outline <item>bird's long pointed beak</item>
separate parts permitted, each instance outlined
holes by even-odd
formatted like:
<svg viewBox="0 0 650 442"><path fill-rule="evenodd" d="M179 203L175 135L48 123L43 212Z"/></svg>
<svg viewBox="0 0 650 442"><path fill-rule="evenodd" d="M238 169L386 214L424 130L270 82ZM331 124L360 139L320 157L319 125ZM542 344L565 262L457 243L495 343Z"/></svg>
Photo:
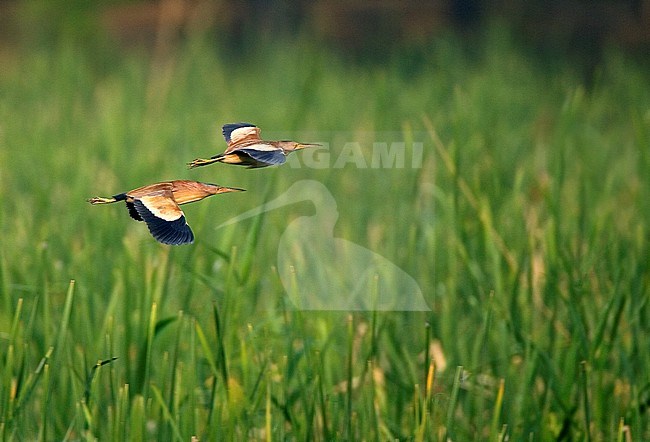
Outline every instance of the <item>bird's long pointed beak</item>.
<svg viewBox="0 0 650 442"><path fill-rule="evenodd" d="M307 148L317 147L321 147L323 145L316 143L298 143L295 149L295 150L299 150Z"/></svg>
<svg viewBox="0 0 650 442"><path fill-rule="evenodd" d="M224 187L222 186L218 189L217 194L223 193L234 192L246 191L246 189L230 187Z"/></svg>

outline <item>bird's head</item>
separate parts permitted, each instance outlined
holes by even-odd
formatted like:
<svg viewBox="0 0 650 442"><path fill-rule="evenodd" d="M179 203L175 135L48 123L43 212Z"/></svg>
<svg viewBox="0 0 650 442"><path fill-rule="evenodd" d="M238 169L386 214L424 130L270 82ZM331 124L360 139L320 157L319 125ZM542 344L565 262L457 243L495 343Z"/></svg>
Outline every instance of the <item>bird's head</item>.
<svg viewBox="0 0 650 442"><path fill-rule="evenodd" d="M232 192L236 192L245 191L245 189L232 187L228 187L222 186L215 184L208 184L210 185L212 194L218 194Z"/></svg>
<svg viewBox="0 0 650 442"><path fill-rule="evenodd" d="M306 148L317 147L321 146L321 144L313 143L303 143L292 141L278 141L277 144L282 150L288 153Z"/></svg>

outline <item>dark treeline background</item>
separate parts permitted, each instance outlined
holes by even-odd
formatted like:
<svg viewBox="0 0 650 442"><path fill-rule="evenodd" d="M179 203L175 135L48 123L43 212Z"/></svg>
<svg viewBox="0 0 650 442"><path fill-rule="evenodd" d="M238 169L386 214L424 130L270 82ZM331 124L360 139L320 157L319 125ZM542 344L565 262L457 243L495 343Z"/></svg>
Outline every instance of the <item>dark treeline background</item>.
<svg viewBox="0 0 650 442"><path fill-rule="evenodd" d="M320 0L316 1L246 0L118 0L99 2L72 0L64 3L32 0L0 0L0 41L5 50L15 44L48 45L62 38L77 39L85 43L102 41L121 49L127 47L164 48L193 34L205 34L219 45L237 55L271 39L303 38L329 47L358 62L379 62L398 53L416 56L441 34L455 33L464 38L470 51L486 26L495 23L504 24L531 54L546 58L567 57L589 75L596 69L604 51L612 47L642 59L650 53L650 0L559 0L541 1L507 0L490 1L472 0L403 1L395 0Z"/></svg>

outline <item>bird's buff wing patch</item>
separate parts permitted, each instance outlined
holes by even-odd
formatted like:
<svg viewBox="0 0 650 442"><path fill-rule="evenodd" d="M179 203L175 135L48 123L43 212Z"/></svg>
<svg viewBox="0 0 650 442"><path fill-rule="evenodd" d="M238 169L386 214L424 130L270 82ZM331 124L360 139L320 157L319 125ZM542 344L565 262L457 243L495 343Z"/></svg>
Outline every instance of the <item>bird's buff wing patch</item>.
<svg viewBox="0 0 650 442"><path fill-rule="evenodd" d="M227 124L223 126L222 131L224 137L229 147L240 145L246 143L246 144L257 141L260 141L260 129L254 125L247 123L235 123L231 124Z"/></svg>
<svg viewBox="0 0 650 442"><path fill-rule="evenodd" d="M171 191L167 191L160 194L147 195L136 199L136 201L141 201L144 206L156 217L166 221L173 221L184 215L182 211L173 198Z"/></svg>
<svg viewBox="0 0 650 442"><path fill-rule="evenodd" d="M134 206L140 216L145 222L150 232L155 239L164 244L175 245L190 243L194 241L194 236L187 222L181 209L176 204L173 199L160 196L146 196L139 199L134 200Z"/></svg>

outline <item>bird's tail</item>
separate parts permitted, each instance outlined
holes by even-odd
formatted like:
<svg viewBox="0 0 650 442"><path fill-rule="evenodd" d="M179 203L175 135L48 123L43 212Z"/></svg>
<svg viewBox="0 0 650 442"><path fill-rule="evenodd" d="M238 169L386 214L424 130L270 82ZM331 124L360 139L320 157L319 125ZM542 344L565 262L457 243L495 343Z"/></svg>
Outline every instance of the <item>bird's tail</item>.
<svg viewBox="0 0 650 442"><path fill-rule="evenodd" d="M126 193L121 193L109 198L96 196L87 200L89 203L94 205L101 204L108 204L116 202L125 200L127 196Z"/></svg>
<svg viewBox="0 0 650 442"><path fill-rule="evenodd" d="M224 157L222 155L218 155L216 156L209 158L211 159L206 159L198 158L188 163L187 164L190 169L207 165L217 162L222 161L220 160Z"/></svg>

